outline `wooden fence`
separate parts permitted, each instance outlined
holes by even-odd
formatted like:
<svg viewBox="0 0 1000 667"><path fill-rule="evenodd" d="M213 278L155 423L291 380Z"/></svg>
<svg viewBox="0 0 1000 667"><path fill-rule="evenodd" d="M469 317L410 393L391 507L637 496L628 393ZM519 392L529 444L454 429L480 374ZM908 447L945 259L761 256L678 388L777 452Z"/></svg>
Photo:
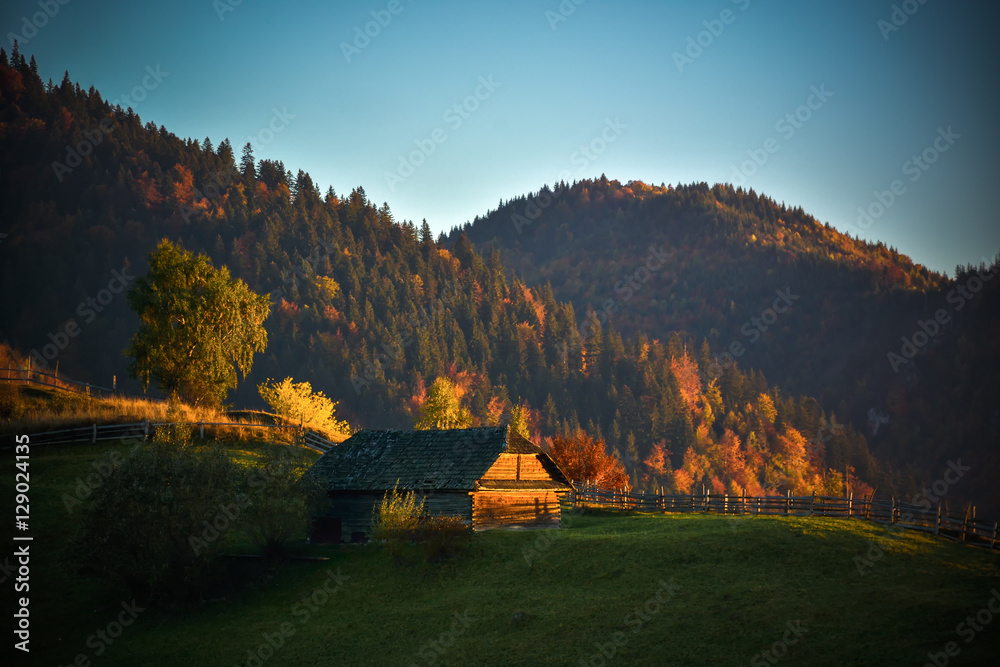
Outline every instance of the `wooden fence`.
<svg viewBox="0 0 1000 667"><path fill-rule="evenodd" d="M872 497L854 498L852 494L845 497L816 495L804 496L792 496L789 492L784 496L731 496L726 494L674 495L606 489L581 485L570 494L569 500L574 508L603 508L645 512L680 513L710 513L728 515L768 515L854 518L929 533L975 546L998 550L998 522L987 522L975 519L975 508L970 505L961 516L948 515L939 503L936 507L906 503L898 499L880 500Z"/></svg>
<svg viewBox="0 0 1000 667"><path fill-rule="evenodd" d="M130 439L146 439L155 433L155 427L176 425L176 423L155 423L148 421L124 424L88 425L34 434L29 433L32 445L50 445ZM54 374L30 369L6 368L0 370L0 382L51 387L94 396L114 395L118 393L115 388L108 388L67 379ZM323 453L337 445L316 432L299 426L251 422L228 422L222 423L200 422L189 425L198 428L200 437L204 439L206 426L212 431L227 427L254 429L295 429L295 443ZM238 410L239 414L256 415L273 419L272 415ZM5 443L1 448L7 448L13 443Z"/></svg>
<svg viewBox="0 0 1000 667"><path fill-rule="evenodd" d="M33 385L57 388L73 392L94 396L101 396L112 395L116 393L115 389L72 380L50 373L29 369L7 368L0 370L0 382L15 384Z"/></svg>
<svg viewBox="0 0 1000 667"><path fill-rule="evenodd" d="M31 446L37 446L82 443L95 443L103 441L136 439L145 440L155 434L156 427L178 425L172 422L156 423L147 420L143 422L101 425L95 424L39 433L29 433ZM186 424L197 430L201 438L205 437L206 427L211 432L222 428L261 429L292 429L296 444L324 453L337 445L318 433L298 426L241 422L199 422Z"/></svg>

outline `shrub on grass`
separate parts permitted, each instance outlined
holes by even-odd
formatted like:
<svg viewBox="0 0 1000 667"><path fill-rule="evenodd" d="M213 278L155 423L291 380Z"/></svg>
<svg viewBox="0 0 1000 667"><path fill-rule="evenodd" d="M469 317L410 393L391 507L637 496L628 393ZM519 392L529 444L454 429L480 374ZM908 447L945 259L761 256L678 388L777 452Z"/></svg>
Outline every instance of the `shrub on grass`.
<svg viewBox="0 0 1000 667"><path fill-rule="evenodd" d="M402 492L395 487L384 495L373 516L371 535L373 540L385 543L397 562L401 563L402 554L408 544L419 543L423 545L426 558L431 561L438 562L458 553L461 549L463 538L469 534L469 526L458 516L429 516L423 513L424 500L417 502L414 491Z"/></svg>
<svg viewBox="0 0 1000 667"><path fill-rule="evenodd" d="M309 518L322 498L322 488L316 480L302 479L302 475L309 468L309 462L292 449L278 446L264 447L258 465L246 469L243 483L250 501L243 515L244 529L268 560L277 560L284 556L286 543L293 535L307 532Z"/></svg>
<svg viewBox="0 0 1000 667"><path fill-rule="evenodd" d="M18 421L22 419L27 415L29 411L27 402L22 397L19 387L6 383L0 383L0 419L5 419L14 421Z"/></svg>
<svg viewBox="0 0 1000 667"><path fill-rule="evenodd" d="M425 545L425 555L430 562L440 562L459 555L463 552L467 539L471 534L470 526L459 516L439 516L437 517L423 517L418 532L418 540Z"/></svg>
<svg viewBox="0 0 1000 667"><path fill-rule="evenodd" d="M153 441L173 447L187 447L191 442L193 431L193 425L184 421L183 416L183 406L175 399L170 401L167 411L167 424L155 427Z"/></svg>
<svg viewBox="0 0 1000 667"><path fill-rule="evenodd" d="M409 540L419 524L423 508L423 498L418 504L414 491L402 492L395 485L393 490L385 493L383 498L376 507L372 520L371 535L372 539L378 541L386 541L404 539Z"/></svg>
<svg viewBox="0 0 1000 667"><path fill-rule="evenodd" d="M71 566L82 573L92 574L124 587L139 599L161 598L190 599L198 597L211 576L220 550L231 527L239 520L246 499L238 493L238 472L227 453L217 448L196 448L162 440L155 440L150 445L137 448L111 471L104 483L96 489L84 508L79 527L67 551Z"/></svg>

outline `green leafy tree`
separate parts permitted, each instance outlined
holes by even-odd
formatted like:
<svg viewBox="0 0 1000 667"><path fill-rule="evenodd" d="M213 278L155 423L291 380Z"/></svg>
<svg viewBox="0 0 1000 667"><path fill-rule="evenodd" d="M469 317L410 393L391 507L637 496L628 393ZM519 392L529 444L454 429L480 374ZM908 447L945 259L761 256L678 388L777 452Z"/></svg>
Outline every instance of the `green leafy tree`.
<svg viewBox="0 0 1000 667"><path fill-rule="evenodd" d="M467 428L472 425L472 418L469 410L461 405L456 386L446 377L442 376L436 379L430 388L428 397L420 410L421 415L414 426L418 430Z"/></svg>
<svg viewBox="0 0 1000 667"><path fill-rule="evenodd" d="M232 279L227 267L216 269L205 255L191 253L164 239L149 256L149 275L138 279L128 295L129 306L139 314L141 324L125 353L134 359L129 368L130 375L142 380L144 387L154 378L165 393L180 396L195 403L221 404L229 389L237 387L237 369L245 376L251 371L254 353L265 351L268 337L263 324L271 309L268 296L255 294L239 279Z"/></svg>

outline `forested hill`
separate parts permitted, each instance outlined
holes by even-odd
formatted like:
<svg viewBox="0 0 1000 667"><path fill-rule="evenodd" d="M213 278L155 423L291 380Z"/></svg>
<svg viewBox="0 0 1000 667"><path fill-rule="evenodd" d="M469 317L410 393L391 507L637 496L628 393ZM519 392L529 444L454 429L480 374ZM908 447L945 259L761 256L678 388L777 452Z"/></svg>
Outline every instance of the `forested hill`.
<svg viewBox="0 0 1000 667"><path fill-rule="evenodd" d="M388 206L370 203L361 187L344 196L320 190L307 174L255 156L248 144L238 159L229 141L182 139L126 110L109 106L96 90L83 91L66 76L60 85L39 81L35 66L16 53L0 53L0 194L3 200L0 337L52 369L58 361L62 373L106 385L115 374L121 387L127 363L121 353L138 324L121 293L120 285L145 272L147 254L163 236L228 267L254 290L272 294L268 348L230 401L238 405L257 404L255 385L267 378L295 377L341 401L339 416L367 427L408 427L434 379L449 376L477 425L505 420L515 405L525 405L534 437L546 437L580 427L603 437L625 463L634 486L792 491L842 490L845 476L852 489L905 490L905 482L871 457L864 436L834 423L829 406L775 388L758 372L743 373L742 363L711 369L712 350L695 339L619 335L614 322L580 328L580 313L546 286L530 287L509 275L497 252L483 255L461 238L448 249L434 241L428 227L394 219Z"/></svg>
<svg viewBox="0 0 1000 667"><path fill-rule="evenodd" d="M1000 458L994 446L1000 436L1000 344L1000 280L988 279L997 273L996 249L984 249L984 261L958 268L953 279L927 270L889 247L857 240L815 220L800 208L789 208L757 193L726 185L650 186L640 182L621 183L604 178L564 184L511 200L450 234L452 244L463 234L482 249L499 251L505 266L529 285L551 285L556 298L570 301L579 313L593 311L623 333L665 339L675 331L687 340L707 340L722 366L734 357L744 369L756 369L786 392L811 394L867 435L873 451L900 468L911 466L930 484L957 455L976 462L982 492L1000 500L986 476L1000 474ZM669 253L669 259L658 263L655 253Z"/></svg>
<svg viewBox="0 0 1000 667"><path fill-rule="evenodd" d="M743 365L758 368L785 387L821 396L854 372L872 366L894 337L893 323L929 303L927 298L949 282L892 249L855 240L821 224L798 208L790 209L756 193L723 185L651 186L636 181L624 185L604 178L559 185L513 200L449 235L453 243L462 232L481 249L498 249L505 265L530 285L552 284L556 298L572 301L579 313L591 309L610 316L619 332L664 337L675 331L694 340L707 339L714 350L722 354L735 340L746 348L739 358ZM786 289L790 294L789 309L776 318L762 314ZM656 252L660 248L670 258L659 262ZM824 398L838 401L842 396L826 394Z"/></svg>

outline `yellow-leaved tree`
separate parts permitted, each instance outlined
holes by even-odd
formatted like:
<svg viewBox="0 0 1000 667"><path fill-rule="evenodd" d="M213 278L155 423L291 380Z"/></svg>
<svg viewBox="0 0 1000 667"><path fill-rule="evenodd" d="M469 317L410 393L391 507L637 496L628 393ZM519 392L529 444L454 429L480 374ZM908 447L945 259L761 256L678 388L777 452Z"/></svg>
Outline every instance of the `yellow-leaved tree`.
<svg viewBox="0 0 1000 667"><path fill-rule="evenodd" d="M321 392L313 392L310 382L295 383L290 376L279 382L270 379L258 385L260 395L276 413L295 423L330 434L337 433L350 434L350 428L346 421L336 420L335 413L337 404Z"/></svg>
<svg viewBox="0 0 1000 667"><path fill-rule="evenodd" d="M444 375L436 379L430 388L428 397L421 407L419 417L415 423L415 430L453 429L466 428L472 426L472 417L469 410L462 405L459 391L455 384Z"/></svg>

